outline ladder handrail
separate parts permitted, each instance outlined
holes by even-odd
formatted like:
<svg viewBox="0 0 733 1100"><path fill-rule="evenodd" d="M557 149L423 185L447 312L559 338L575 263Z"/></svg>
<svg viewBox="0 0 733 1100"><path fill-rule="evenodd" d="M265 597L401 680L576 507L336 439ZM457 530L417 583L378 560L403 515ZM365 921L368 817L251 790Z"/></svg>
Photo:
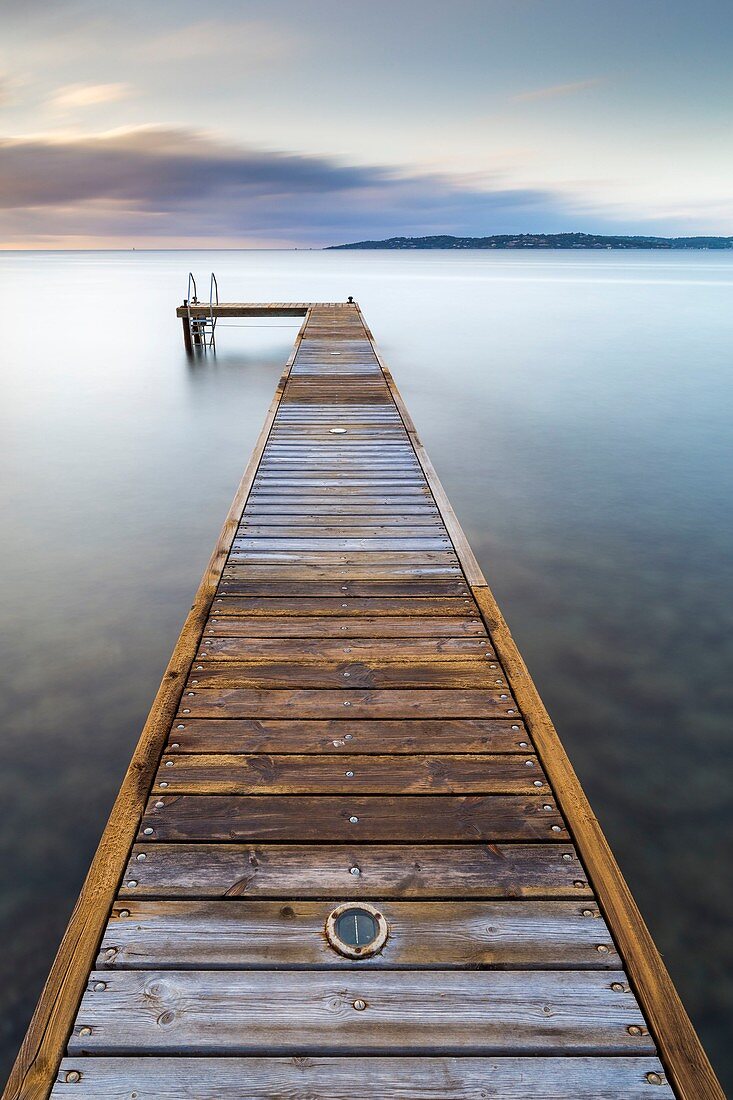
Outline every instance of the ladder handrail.
<svg viewBox="0 0 733 1100"><path fill-rule="evenodd" d="M210 300L209 304L210 308L211 337L209 346L213 347L214 343L214 333L217 319L214 315L213 308L214 304L219 305L219 298L218 285L215 274L212 271L210 283ZM214 294L215 296L215 304L214 301Z"/></svg>

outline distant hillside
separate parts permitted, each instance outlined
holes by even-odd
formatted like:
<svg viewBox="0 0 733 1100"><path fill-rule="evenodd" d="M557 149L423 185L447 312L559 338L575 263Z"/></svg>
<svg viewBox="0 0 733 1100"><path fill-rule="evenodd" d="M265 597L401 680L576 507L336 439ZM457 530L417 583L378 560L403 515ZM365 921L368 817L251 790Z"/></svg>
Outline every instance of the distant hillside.
<svg viewBox="0 0 733 1100"><path fill-rule="evenodd" d="M447 235L416 237L395 237L379 241L372 240L329 246L332 249L568 249L714 249L718 250L733 249L733 237L685 237L615 236L579 233L558 233L554 234L505 234L483 237L458 237Z"/></svg>

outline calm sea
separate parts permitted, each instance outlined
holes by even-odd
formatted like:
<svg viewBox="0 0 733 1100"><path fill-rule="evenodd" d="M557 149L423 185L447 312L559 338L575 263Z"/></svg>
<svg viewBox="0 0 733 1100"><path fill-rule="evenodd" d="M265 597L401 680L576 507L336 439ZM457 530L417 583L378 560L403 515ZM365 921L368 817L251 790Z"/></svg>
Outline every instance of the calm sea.
<svg viewBox="0 0 733 1100"><path fill-rule="evenodd" d="M733 256L710 253L357 253L356 252L0 253L3 319L0 484L2 649L0 995L2 1055L9 1069L163 670L295 335L295 323L247 321L219 329L217 357L187 363L174 310L192 268L205 292L213 268L224 300L344 300L350 293L359 299L699 1032L720 1074L732 1083L731 1012L733 1004L731 725L733 706Z"/></svg>

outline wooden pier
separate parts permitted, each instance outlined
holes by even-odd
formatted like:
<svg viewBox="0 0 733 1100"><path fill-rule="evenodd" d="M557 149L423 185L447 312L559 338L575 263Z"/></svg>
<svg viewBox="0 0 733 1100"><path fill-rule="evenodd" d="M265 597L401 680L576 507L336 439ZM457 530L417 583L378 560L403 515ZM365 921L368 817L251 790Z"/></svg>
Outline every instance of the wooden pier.
<svg viewBox="0 0 733 1100"><path fill-rule="evenodd" d="M180 636L7 1088L5 1099L104 1100L317 1100L502 1098L506 1100L723 1100L717 1081L356 303L220 306L221 316L303 315L303 324L218 543Z"/></svg>

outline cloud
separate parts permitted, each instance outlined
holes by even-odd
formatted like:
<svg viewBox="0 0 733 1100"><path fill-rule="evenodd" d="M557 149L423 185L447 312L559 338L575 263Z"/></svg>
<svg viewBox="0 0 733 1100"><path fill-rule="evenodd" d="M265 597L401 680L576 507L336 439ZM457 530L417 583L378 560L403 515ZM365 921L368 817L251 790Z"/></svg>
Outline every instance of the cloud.
<svg viewBox="0 0 733 1100"><path fill-rule="evenodd" d="M533 90L529 90L515 95L511 97L511 102L521 103L546 100L571 96L583 91L599 86L604 81L599 78L553 85Z"/></svg>
<svg viewBox="0 0 733 1100"><path fill-rule="evenodd" d="M56 110L65 111L94 106L120 100L128 97L133 92L129 84L122 83L85 84L79 83L63 86L56 90L49 99L50 106Z"/></svg>
<svg viewBox="0 0 733 1100"><path fill-rule="evenodd" d="M0 141L3 170L0 180L0 238L6 241L38 237L165 238L175 243L201 239L229 242L260 241L319 244L401 233L482 233L568 226L561 198L549 191L471 185L437 174L402 174L384 167L347 165L327 156L306 156L235 146L189 130L146 127L86 137L45 137Z"/></svg>

